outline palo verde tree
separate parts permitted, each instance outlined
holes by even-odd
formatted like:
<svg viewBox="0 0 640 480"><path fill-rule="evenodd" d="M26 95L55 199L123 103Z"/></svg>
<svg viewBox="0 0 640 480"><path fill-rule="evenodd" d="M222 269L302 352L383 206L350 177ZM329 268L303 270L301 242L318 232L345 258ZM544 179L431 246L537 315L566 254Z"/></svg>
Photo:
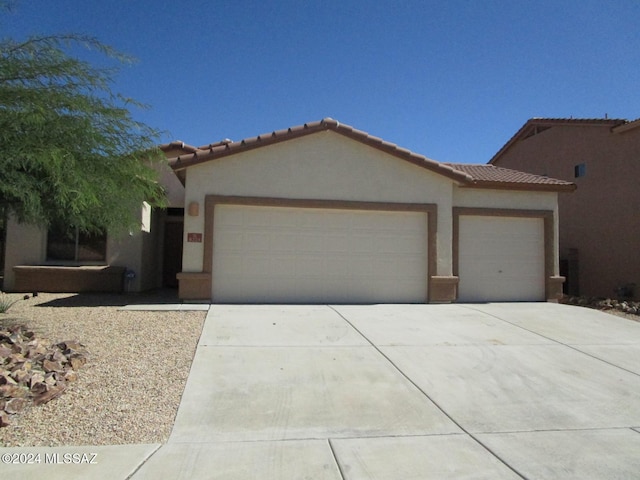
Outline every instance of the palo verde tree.
<svg viewBox="0 0 640 480"><path fill-rule="evenodd" d="M163 206L166 198L153 165L165 158L155 146L159 132L133 119L129 108L143 106L110 90L117 68L97 67L68 53L72 47L82 46L109 57L118 66L129 59L91 37L79 35L36 36L22 41L0 40L0 209L13 215L18 221L47 227L52 224L63 225L88 233L129 228L138 221L134 215L144 200L154 206Z"/></svg>

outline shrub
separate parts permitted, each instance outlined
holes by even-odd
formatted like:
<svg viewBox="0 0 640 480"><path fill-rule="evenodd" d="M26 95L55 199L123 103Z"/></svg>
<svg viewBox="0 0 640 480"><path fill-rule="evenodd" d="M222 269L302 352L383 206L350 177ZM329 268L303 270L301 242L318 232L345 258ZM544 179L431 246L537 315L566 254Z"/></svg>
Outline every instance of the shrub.
<svg viewBox="0 0 640 480"><path fill-rule="evenodd" d="M18 302L20 298L12 298L4 293L0 291L0 313L6 313L14 304Z"/></svg>

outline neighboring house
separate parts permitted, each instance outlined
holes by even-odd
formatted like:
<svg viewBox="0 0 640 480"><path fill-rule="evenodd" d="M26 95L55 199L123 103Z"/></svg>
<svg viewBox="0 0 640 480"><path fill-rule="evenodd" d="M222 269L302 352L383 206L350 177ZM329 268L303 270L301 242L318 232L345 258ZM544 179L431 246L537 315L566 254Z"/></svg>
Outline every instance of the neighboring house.
<svg viewBox="0 0 640 480"><path fill-rule="evenodd" d="M640 205L640 120L632 121L616 119L559 119L533 118L525 123L491 160L489 164L572 181L577 184L577 191L571 195L559 195L560 234L559 241L561 270L567 277L566 290L567 294L610 297L615 295L640 297L640 223L637 216Z"/></svg>
<svg viewBox="0 0 640 480"><path fill-rule="evenodd" d="M182 223L184 212L184 188L170 168L165 163L160 172L160 180L167 192L169 207L165 210L153 210L145 203L139 211L141 228L118 236L107 234L90 236L76 233L75 238L53 228L48 230L31 225L20 224L9 217L6 228L6 246L4 252L4 271L3 290L17 292L38 292L122 291L137 292L165 286L177 287L176 274L181 271ZM174 156L196 150L176 142L162 147L166 155Z"/></svg>
<svg viewBox="0 0 640 480"><path fill-rule="evenodd" d="M179 298L195 301L269 303L354 303L484 301L537 301L557 299L561 291L558 260L558 192L573 191L574 183L492 166L439 163L331 119L327 119L235 142L225 141L202 148L178 146L190 150L169 160L185 187L184 248L179 284Z"/></svg>

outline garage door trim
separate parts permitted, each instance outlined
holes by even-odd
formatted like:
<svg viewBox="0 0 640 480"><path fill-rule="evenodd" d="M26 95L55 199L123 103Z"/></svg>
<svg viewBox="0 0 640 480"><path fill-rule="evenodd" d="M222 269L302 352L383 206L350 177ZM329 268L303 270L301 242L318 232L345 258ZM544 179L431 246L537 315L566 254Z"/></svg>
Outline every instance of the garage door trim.
<svg viewBox="0 0 640 480"><path fill-rule="evenodd" d="M427 267L428 277L426 283L425 301L429 302L431 278L437 275L437 205L429 203L403 203L313 199L292 199L271 197L232 196L222 195L206 195L205 200L205 228L203 241L204 253L202 271L208 275L208 285L203 285L203 289L207 288L212 291L214 215L216 205L229 205L302 208L381 211L392 212L419 212L427 214Z"/></svg>
<svg viewBox="0 0 640 480"><path fill-rule="evenodd" d="M453 271L455 276L459 276L460 220L460 216L493 216L519 218L538 218L543 219L544 227L544 255L545 293L546 299L552 299L556 294L564 279L554 275L554 270L555 261L553 248L555 235L554 218L554 212L549 210L504 209L464 207L453 207Z"/></svg>

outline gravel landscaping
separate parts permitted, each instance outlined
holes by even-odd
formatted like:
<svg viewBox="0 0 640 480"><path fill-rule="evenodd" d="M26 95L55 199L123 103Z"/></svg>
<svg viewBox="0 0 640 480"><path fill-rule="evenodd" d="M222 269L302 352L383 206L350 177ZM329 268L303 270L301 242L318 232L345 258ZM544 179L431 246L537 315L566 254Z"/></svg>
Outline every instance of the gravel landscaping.
<svg viewBox="0 0 640 480"><path fill-rule="evenodd" d="M35 297L18 301L6 314L0 314L0 330L18 324L26 325L40 339L46 339L52 344L74 339L86 346L88 361L77 372L77 380L70 383L60 397L39 406L30 404L20 413L10 416L10 425L0 429L0 446L107 445L166 442L171 430L206 314L206 311L188 312L119 311L121 306L131 303L163 302L163 298L132 295L50 294L42 293Z"/></svg>

